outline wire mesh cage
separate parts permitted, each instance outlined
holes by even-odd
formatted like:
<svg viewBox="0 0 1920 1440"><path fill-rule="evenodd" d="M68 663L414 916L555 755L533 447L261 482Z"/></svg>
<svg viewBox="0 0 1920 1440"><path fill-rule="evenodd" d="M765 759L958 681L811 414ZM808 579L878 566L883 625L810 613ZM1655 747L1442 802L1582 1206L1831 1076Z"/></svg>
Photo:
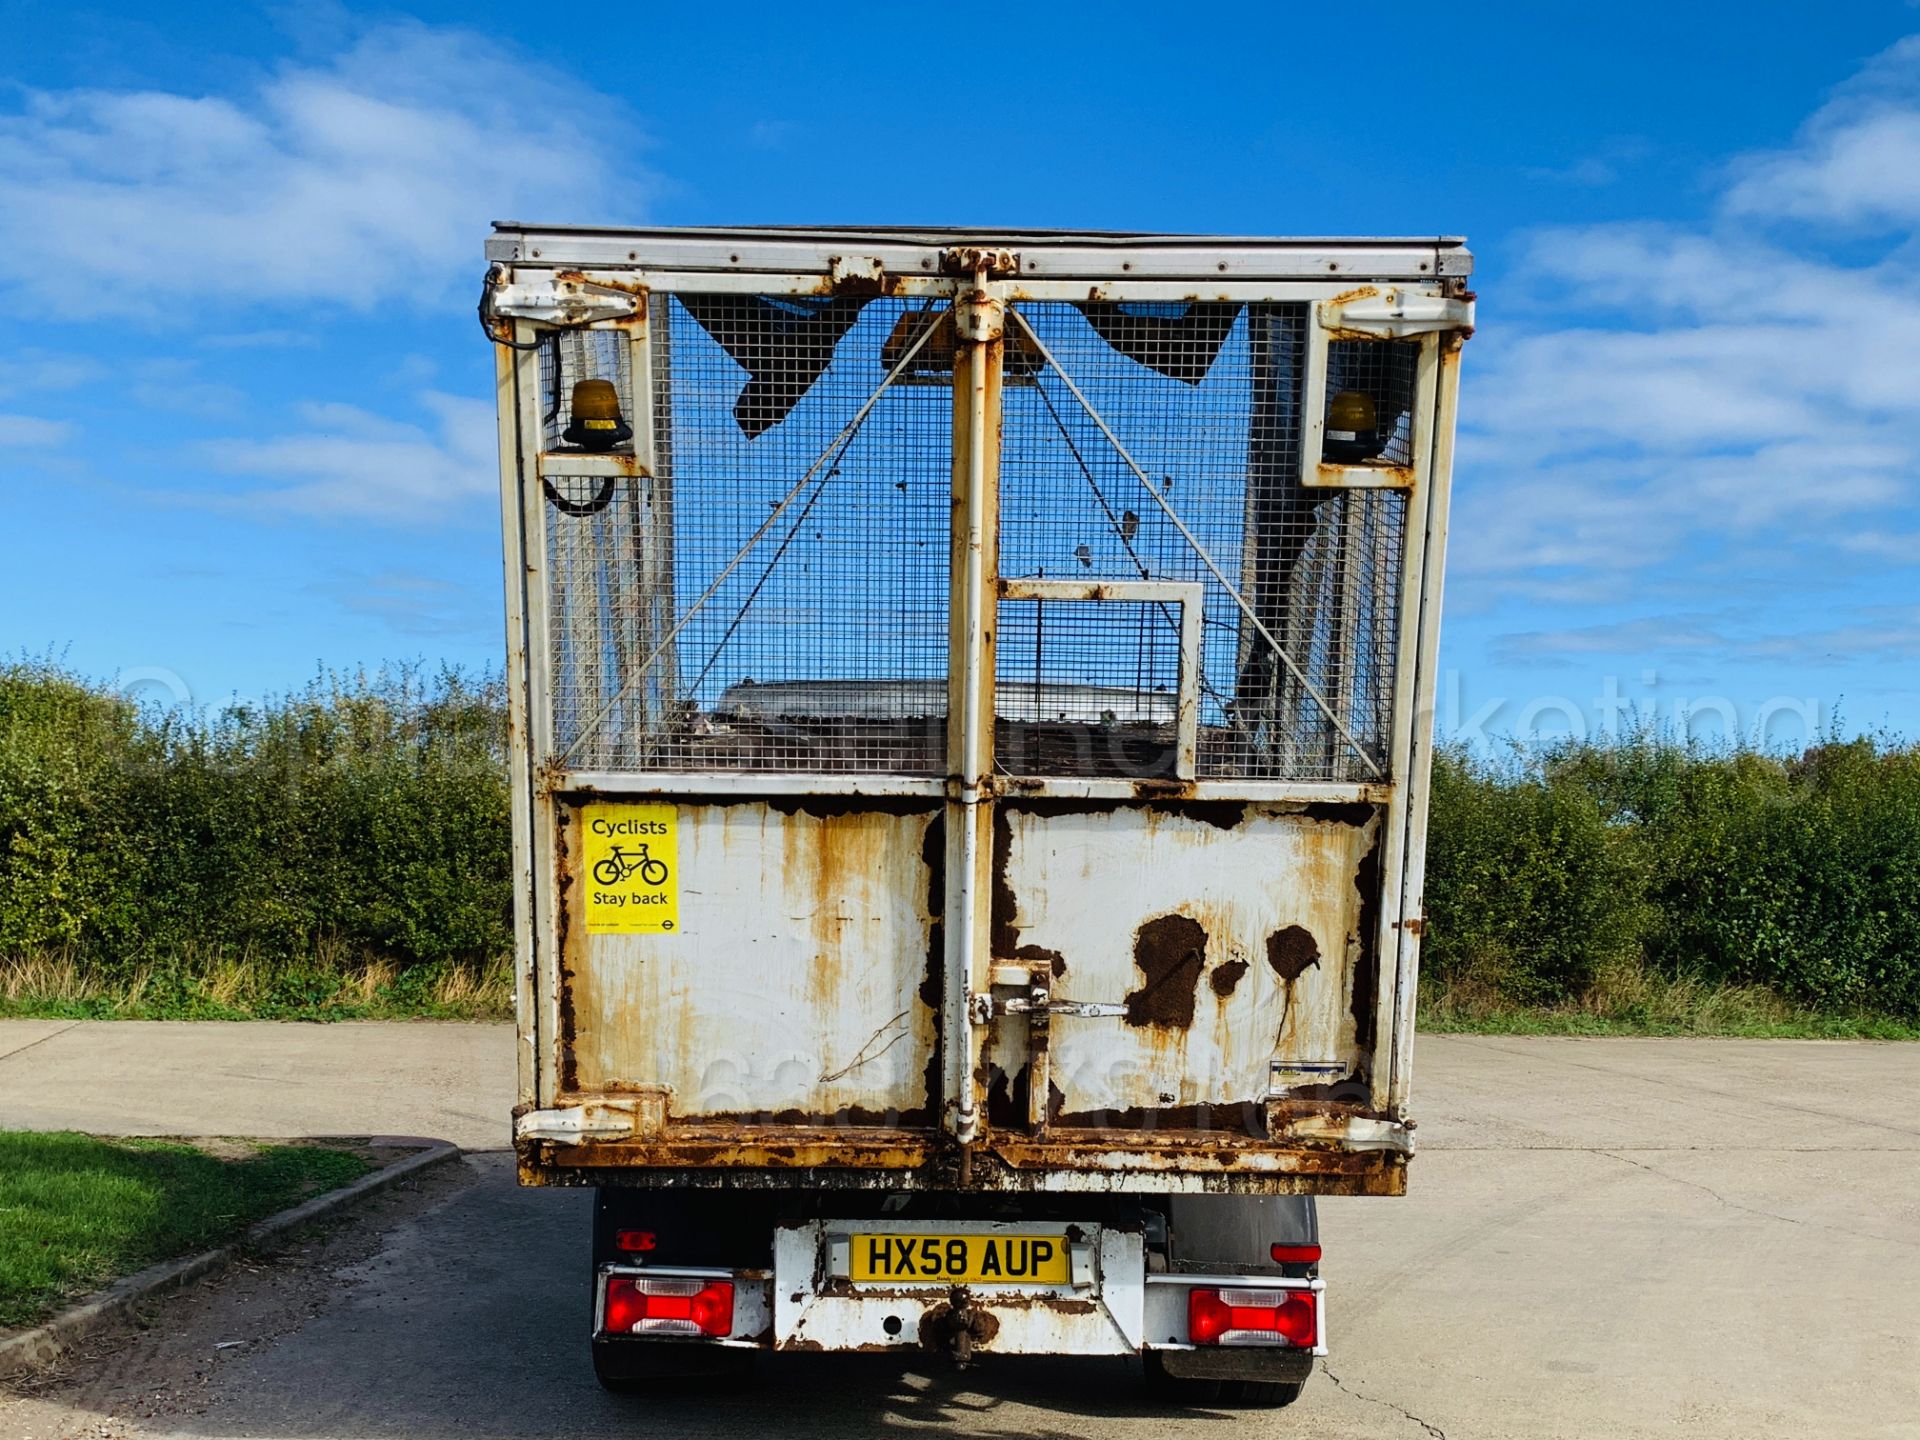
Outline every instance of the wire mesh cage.
<svg viewBox="0 0 1920 1440"><path fill-rule="evenodd" d="M1031 392L1008 394L1002 464L1000 572L1012 576L1085 576L1202 582L1205 588L1202 655L1195 680L1201 699L1201 778L1365 779L1384 769L1406 497L1397 493L1314 490L1301 484L1302 396L1308 316L1306 304L1175 304L1026 303L1019 312L1059 369L1042 372ZM1111 670L1139 674L1143 698L1162 686L1174 617L1150 606L1135 629L1110 631ZM1003 639L998 668L1004 686L1029 680Z"/></svg>
<svg viewBox="0 0 1920 1440"><path fill-rule="evenodd" d="M1177 709L1181 658L1178 606L1153 602L1002 599L996 629L996 762L1004 772L1021 775L1170 776L1175 773Z"/></svg>
<svg viewBox="0 0 1920 1440"><path fill-rule="evenodd" d="M947 298L661 293L649 301L647 465L631 476L564 464L579 381L599 378L632 395L632 346L624 331L561 332L540 356L547 518L549 685L556 759L571 770L726 770L939 776L947 769L956 332ZM1363 393L1384 436L1373 463L1388 464L1409 444L1419 344L1337 340L1329 348L1327 400L1305 395L1309 303L1021 301L1008 318L1004 343L997 574L1012 579L1181 582L1200 587L1200 646L1183 673L1179 605L1157 600L1002 599L996 633L995 767L1012 775L1166 776L1175 762L1174 711L1184 684L1199 696L1199 779L1363 780L1385 775L1408 497L1398 490L1324 490L1302 484L1304 407Z"/></svg>
<svg viewBox="0 0 1920 1440"><path fill-rule="evenodd" d="M627 485L618 504L586 524L561 514L549 515L554 736L573 768L940 773L945 755L951 392L882 385L881 347L908 310L907 301L686 294L652 300L652 476Z"/></svg>

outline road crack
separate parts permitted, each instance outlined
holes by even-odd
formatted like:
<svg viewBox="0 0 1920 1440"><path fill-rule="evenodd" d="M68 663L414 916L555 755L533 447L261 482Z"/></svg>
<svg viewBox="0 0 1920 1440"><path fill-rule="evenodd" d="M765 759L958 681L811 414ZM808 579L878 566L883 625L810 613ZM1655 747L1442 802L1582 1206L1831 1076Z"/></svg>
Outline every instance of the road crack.
<svg viewBox="0 0 1920 1440"><path fill-rule="evenodd" d="M1333 1372L1324 1358L1321 1362L1321 1370L1336 1389L1349 1396L1393 1411L1405 1419L1419 1426L1434 1440L1447 1440L1443 1430L1396 1403L1363 1393L1352 1388Z"/></svg>
<svg viewBox="0 0 1920 1440"><path fill-rule="evenodd" d="M1911 1246L1915 1243L1895 1236L1869 1235L1843 1227L1800 1218L1744 1204L1731 1199L1705 1184L1678 1176L1613 1150L1602 1150L1597 1152L1662 1179L1704 1193L1724 1207L1745 1214L1877 1243L1892 1243Z"/></svg>
<svg viewBox="0 0 1920 1440"><path fill-rule="evenodd" d="M0 1061L5 1061L68 1033L84 1022L76 1020L55 1031L0 1054Z"/></svg>

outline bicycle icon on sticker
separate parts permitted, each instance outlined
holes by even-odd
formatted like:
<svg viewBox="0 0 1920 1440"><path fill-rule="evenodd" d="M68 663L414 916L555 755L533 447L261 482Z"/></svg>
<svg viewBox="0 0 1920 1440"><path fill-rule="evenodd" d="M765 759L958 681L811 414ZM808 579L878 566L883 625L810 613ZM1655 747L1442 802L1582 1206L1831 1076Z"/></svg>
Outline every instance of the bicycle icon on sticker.
<svg viewBox="0 0 1920 1440"><path fill-rule="evenodd" d="M592 873L596 883L610 888L623 882L637 872L644 885L654 888L662 887L670 876L667 864L650 856L648 845L643 844L631 853L616 844L607 856L594 865Z"/></svg>

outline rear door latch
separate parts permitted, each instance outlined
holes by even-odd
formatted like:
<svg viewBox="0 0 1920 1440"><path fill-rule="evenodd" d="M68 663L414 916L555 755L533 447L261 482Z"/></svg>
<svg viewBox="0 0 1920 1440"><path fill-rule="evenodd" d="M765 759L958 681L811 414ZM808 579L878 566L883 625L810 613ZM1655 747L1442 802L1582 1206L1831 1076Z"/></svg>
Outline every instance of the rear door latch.
<svg viewBox="0 0 1920 1440"><path fill-rule="evenodd" d="M1053 999L1047 985L1034 982L1023 996L996 997L989 993L976 993L970 998L971 1018L975 1024L983 1025L998 1017L1023 1014L1033 1017L1067 1016L1085 1018L1120 1017L1127 1013L1128 1006L1116 1003Z"/></svg>

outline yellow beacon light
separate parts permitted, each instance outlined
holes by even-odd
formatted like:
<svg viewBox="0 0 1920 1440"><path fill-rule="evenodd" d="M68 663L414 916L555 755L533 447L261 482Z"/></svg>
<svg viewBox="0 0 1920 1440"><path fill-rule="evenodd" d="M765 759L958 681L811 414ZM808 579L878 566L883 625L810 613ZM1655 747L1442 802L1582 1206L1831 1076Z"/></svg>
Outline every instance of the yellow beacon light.
<svg viewBox="0 0 1920 1440"><path fill-rule="evenodd" d="M1323 440L1323 451L1325 458L1336 463L1364 463L1377 457L1384 446L1378 431L1377 411L1373 398L1364 392L1350 389L1336 392L1329 401Z"/></svg>
<svg viewBox="0 0 1920 1440"><path fill-rule="evenodd" d="M573 388L571 404L571 422L563 433L563 439L588 451L604 451L632 438L632 432L621 414L617 389L611 381L603 379L588 379L577 382Z"/></svg>

